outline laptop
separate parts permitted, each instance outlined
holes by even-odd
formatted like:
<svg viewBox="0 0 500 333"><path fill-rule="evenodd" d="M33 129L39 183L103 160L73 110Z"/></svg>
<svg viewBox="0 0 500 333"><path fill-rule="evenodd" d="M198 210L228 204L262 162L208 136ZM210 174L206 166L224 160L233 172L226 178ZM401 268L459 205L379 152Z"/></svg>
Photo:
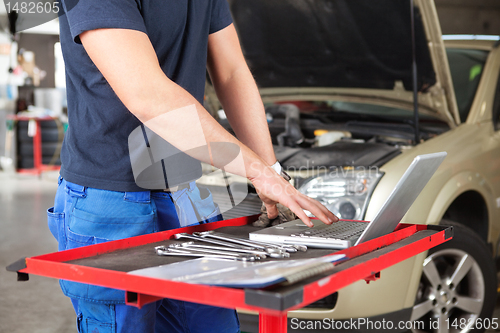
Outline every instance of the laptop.
<svg viewBox="0 0 500 333"><path fill-rule="evenodd" d="M380 209L374 219L369 223L361 221L340 221L331 225L327 225L318 220L311 220L315 227L309 228L299 219L268 228L263 229L249 234L250 240L291 244L302 244L314 248L343 249L388 234L394 230L442 162L446 156L446 151L432 154L420 155L415 158Z"/></svg>

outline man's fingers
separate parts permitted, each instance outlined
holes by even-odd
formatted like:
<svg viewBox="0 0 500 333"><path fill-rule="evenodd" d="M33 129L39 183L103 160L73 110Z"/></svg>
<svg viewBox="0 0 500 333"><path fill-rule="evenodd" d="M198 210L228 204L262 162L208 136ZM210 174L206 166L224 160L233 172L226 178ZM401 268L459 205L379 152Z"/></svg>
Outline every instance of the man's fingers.
<svg viewBox="0 0 500 333"><path fill-rule="evenodd" d="M296 214L299 219L302 220L303 223L310 227L313 227L313 224L309 218L304 212L302 208L296 203L294 202L290 202L292 203L286 205L284 206L288 206L289 209Z"/></svg>
<svg viewBox="0 0 500 333"><path fill-rule="evenodd" d="M326 216L331 222L338 222L339 218L335 215L323 205L317 201L313 199L306 196L305 196L308 200L313 202Z"/></svg>
<svg viewBox="0 0 500 333"><path fill-rule="evenodd" d="M279 214L277 206L274 204L265 204L267 212L267 215L270 220L275 219L278 215Z"/></svg>
<svg viewBox="0 0 500 333"><path fill-rule="evenodd" d="M308 216L304 213L304 209L309 211L327 225L338 221L337 217L319 202L300 193L282 178L276 175L275 180L267 179L260 180L256 178L252 181L258 193L265 205L267 212L267 216L270 220L275 218L280 214L276 206L278 202L287 207L301 219L304 223L312 228L313 224Z"/></svg>
<svg viewBox="0 0 500 333"><path fill-rule="evenodd" d="M334 214L330 212L322 205L318 202L306 196L298 196L297 200L301 207L308 210L315 216L320 219L323 223L328 224L338 221L338 218Z"/></svg>

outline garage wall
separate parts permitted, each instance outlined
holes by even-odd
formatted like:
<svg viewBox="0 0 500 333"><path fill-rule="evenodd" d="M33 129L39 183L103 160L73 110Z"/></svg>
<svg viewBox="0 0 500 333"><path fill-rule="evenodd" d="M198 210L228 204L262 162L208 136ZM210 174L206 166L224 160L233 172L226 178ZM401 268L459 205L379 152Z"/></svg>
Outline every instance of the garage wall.
<svg viewBox="0 0 500 333"><path fill-rule="evenodd" d="M443 34L471 34L500 35L500 0L435 0L436 6L440 20Z"/></svg>
<svg viewBox="0 0 500 333"><path fill-rule="evenodd" d="M54 44L60 40L58 35L33 34L25 33L21 33L19 39L19 49L23 48L27 50L35 52L35 60L37 67L42 70L46 71L47 75L44 79L40 81L40 88L55 88L55 67L54 48Z"/></svg>

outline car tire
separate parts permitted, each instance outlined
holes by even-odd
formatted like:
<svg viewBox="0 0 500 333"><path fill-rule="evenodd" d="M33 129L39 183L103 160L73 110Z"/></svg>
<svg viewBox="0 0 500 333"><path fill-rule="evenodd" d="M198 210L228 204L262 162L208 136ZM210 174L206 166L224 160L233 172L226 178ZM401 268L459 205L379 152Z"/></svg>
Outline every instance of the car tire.
<svg viewBox="0 0 500 333"><path fill-rule="evenodd" d="M49 128L45 129L41 129L41 141L44 142L57 142L62 141L63 137L63 135L60 136L59 130L56 128ZM29 143L28 142L32 143L33 141L33 137L28 136L28 132L27 129L19 129L18 136L19 141L24 143L25 142Z"/></svg>
<svg viewBox="0 0 500 333"><path fill-rule="evenodd" d="M18 160L17 168L22 169L30 169L34 168L34 161L33 157L25 157ZM57 158L54 162L52 156L42 156L42 164L47 165L49 165L52 161L54 166L61 166L61 162L60 158Z"/></svg>
<svg viewBox="0 0 500 333"><path fill-rule="evenodd" d="M61 144L57 142L45 142L41 144L42 155L45 156L53 156L59 149L60 151L60 146ZM33 157L33 143L23 142L19 145L18 151L21 158L28 157Z"/></svg>
<svg viewBox="0 0 500 333"><path fill-rule="evenodd" d="M483 332L487 329L493 329L499 324L491 319L497 299L497 281L496 268L490 252L484 241L471 229L455 222L447 220L442 220L441 225L453 226L454 234L453 239L430 250L427 257L424 261L424 266L412 313L411 319L414 323L412 333L437 332Z"/></svg>
<svg viewBox="0 0 500 333"><path fill-rule="evenodd" d="M57 129L58 127L58 123L59 121L52 120L48 120L46 121L40 121L40 127L41 125L42 130L47 129ZM19 129L28 129L28 125L29 121L19 121L17 125Z"/></svg>

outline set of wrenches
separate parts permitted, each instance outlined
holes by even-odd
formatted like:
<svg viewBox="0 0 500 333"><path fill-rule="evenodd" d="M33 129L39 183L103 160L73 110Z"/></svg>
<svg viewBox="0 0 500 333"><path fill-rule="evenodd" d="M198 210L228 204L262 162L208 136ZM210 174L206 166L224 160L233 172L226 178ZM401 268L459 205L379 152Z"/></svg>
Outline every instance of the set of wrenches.
<svg viewBox="0 0 500 333"><path fill-rule="evenodd" d="M168 246L155 246L156 254L164 256L204 257L208 258L225 259L252 262L267 258L289 258L291 253L301 251L306 252L308 247L301 245L294 245L280 244L256 241L241 238L231 235L213 231L207 231L203 232L194 232L192 235L187 233L181 233L174 235L175 239L180 240L184 239L188 240L187 242L172 244ZM194 243L196 241L201 243Z"/></svg>

